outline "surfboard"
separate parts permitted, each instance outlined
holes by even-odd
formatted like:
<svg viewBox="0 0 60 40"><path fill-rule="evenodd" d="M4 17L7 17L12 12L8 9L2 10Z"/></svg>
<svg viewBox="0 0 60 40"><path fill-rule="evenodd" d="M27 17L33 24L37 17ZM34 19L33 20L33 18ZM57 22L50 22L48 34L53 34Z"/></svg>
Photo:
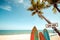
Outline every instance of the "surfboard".
<svg viewBox="0 0 60 40"><path fill-rule="evenodd" d="M46 40L42 32L39 32L39 39L42 40Z"/></svg>
<svg viewBox="0 0 60 40"><path fill-rule="evenodd" d="M38 40L38 31L36 27L34 26L32 30L30 40Z"/></svg>
<svg viewBox="0 0 60 40"><path fill-rule="evenodd" d="M45 30L44 28L43 33L46 40L50 40L49 34L46 28Z"/></svg>

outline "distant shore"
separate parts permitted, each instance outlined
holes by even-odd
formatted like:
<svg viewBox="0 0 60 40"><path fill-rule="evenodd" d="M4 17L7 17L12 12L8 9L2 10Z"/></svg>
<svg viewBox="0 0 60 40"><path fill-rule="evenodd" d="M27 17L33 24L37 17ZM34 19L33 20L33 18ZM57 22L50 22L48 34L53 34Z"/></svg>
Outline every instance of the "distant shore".
<svg viewBox="0 0 60 40"><path fill-rule="evenodd" d="M0 40L30 40L30 34L19 34L17 35L0 35ZM51 33L49 33L50 37L51 40L60 40L60 38L57 34Z"/></svg>

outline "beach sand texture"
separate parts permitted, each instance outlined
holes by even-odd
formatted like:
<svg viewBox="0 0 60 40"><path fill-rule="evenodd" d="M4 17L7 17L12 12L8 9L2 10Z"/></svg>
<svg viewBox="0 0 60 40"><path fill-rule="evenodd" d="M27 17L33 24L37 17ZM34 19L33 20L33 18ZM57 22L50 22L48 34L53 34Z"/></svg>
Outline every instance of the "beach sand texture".
<svg viewBox="0 0 60 40"><path fill-rule="evenodd" d="M30 34L19 34L17 35L0 35L0 40L30 40ZM53 33L48 33L50 34L50 39L53 40L60 40L60 38L57 34L52 36L51 35Z"/></svg>

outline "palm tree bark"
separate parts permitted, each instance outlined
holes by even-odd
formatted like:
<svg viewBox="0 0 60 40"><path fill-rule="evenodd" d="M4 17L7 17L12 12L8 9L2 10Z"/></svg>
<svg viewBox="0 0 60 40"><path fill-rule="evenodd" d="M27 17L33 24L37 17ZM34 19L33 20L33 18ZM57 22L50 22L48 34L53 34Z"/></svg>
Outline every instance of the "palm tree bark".
<svg viewBox="0 0 60 40"><path fill-rule="evenodd" d="M41 17L49 24L51 24L51 22L47 19L46 19L42 14L38 16ZM60 35L60 33L56 27L52 27L52 30L53 28L55 32L58 33L59 37Z"/></svg>

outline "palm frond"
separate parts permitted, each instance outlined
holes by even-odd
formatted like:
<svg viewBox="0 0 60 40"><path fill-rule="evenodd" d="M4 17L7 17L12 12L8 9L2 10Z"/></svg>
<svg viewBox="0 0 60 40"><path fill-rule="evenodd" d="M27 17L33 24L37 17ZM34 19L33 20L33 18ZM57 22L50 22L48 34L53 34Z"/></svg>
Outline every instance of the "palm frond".
<svg viewBox="0 0 60 40"><path fill-rule="evenodd" d="M35 10L33 9L35 8L31 7L29 8L28 9L28 10L33 11Z"/></svg>
<svg viewBox="0 0 60 40"><path fill-rule="evenodd" d="M33 12L32 15L33 16L37 13L35 12Z"/></svg>
<svg viewBox="0 0 60 40"><path fill-rule="evenodd" d="M41 10L43 7L44 9L45 3L41 2L43 3L38 4L38 8L37 6L38 10Z"/></svg>
<svg viewBox="0 0 60 40"><path fill-rule="evenodd" d="M40 0L37 0L37 8L39 8L40 2Z"/></svg>
<svg viewBox="0 0 60 40"><path fill-rule="evenodd" d="M42 2L41 5L43 8L45 6L45 2Z"/></svg>
<svg viewBox="0 0 60 40"><path fill-rule="evenodd" d="M42 10L40 9L44 8L44 4L40 4L38 7L39 10Z"/></svg>
<svg viewBox="0 0 60 40"><path fill-rule="evenodd" d="M37 1L37 7L39 11L41 9L41 5L40 0Z"/></svg>
<svg viewBox="0 0 60 40"><path fill-rule="evenodd" d="M41 5L40 4L37 6L38 10L42 9L41 8Z"/></svg>
<svg viewBox="0 0 60 40"><path fill-rule="evenodd" d="M31 3L34 8L36 4L34 0L31 0Z"/></svg>
<svg viewBox="0 0 60 40"><path fill-rule="evenodd" d="M31 1L32 6L35 2L34 0L31 0Z"/></svg>
<svg viewBox="0 0 60 40"><path fill-rule="evenodd" d="M48 3L52 4L53 2L53 0L47 0Z"/></svg>
<svg viewBox="0 0 60 40"><path fill-rule="evenodd" d="M43 8L48 8L52 5L48 4Z"/></svg>
<svg viewBox="0 0 60 40"><path fill-rule="evenodd" d="M36 2L33 6L34 10L37 6L37 5Z"/></svg>
<svg viewBox="0 0 60 40"><path fill-rule="evenodd" d="M57 9L55 8L53 8L53 12L56 13L57 11Z"/></svg>
<svg viewBox="0 0 60 40"><path fill-rule="evenodd" d="M37 0L37 3L40 4L40 0Z"/></svg>

